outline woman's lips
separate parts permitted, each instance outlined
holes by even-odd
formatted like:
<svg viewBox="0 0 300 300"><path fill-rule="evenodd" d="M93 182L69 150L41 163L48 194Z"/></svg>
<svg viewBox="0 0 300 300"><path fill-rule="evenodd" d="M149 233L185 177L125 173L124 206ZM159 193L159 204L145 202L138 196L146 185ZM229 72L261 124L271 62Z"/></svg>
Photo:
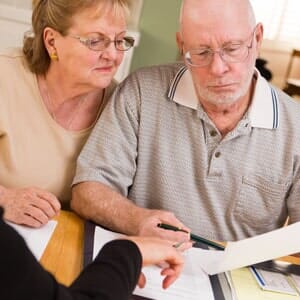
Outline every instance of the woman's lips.
<svg viewBox="0 0 300 300"><path fill-rule="evenodd" d="M95 68L96 71L108 73L112 72L114 68L113 66L101 66L103 67L99 67Z"/></svg>

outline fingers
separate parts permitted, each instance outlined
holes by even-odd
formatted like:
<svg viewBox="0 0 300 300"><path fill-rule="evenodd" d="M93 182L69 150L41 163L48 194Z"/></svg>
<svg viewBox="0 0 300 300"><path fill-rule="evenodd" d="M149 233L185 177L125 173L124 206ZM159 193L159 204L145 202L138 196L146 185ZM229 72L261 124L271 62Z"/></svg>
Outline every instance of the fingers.
<svg viewBox="0 0 300 300"><path fill-rule="evenodd" d="M146 279L145 275L141 272L140 277L139 275L138 283L137 283L140 288L144 288L146 284Z"/></svg>
<svg viewBox="0 0 300 300"><path fill-rule="evenodd" d="M179 220L176 217L173 213L168 213L168 214L164 216L164 220L162 220L162 223L164 223L172 225L185 231L190 232L190 229L184 224Z"/></svg>
<svg viewBox="0 0 300 300"><path fill-rule="evenodd" d="M180 274L183 268L183 264L179 264L181 265L172 265L168 268L166 268L161 271L161 275L166 277L163 279L162 286L165 290L166 289L172 284L176 281Z"/></svg>
<svg viewBox="0 0 300 300"><path fill-rule="evenodd" d="M139 227L138 235L145 236L155 236L160 238L179 242L182 241L189 241L190 237L189 232L191 230L178 220L173 213L165 211L157 210L149 210L148 215L144 218ZM182 229L187 232L167 230L157 226L162 223L168 224Z"/></svg>
<svg viewBox="0 0 300 300"><path fill-rule="evenodd" d="M180 275L182 271L184 263L184 259L182 255L178 252L178 248L182 247L186 247L184 246L185 242L181 242L179 246L176 249L173 244L172 248L173 248L170 253L170 256L167 257L165 261L166 262L165 264L161 264L162 268L161 275L165 277L162 283L162 287L165 289L175 282Z"/></svg>
<svg viewBox="0 0 300 300"><path fill-rule="evenodd" d="M143 262L143 266L150 265L155 265L159 264L167 261L168 265L172 265L183 264L183 257L179 251L173 247L173 241L163 240L159 238L149 237L127 237L131 240L136 243L142 255ZM182 245L182 247L188 247L192 243L188 242L189 245L187 246Z"/></svg>
<svg viewBox="0 0 300 300"><path fill-rule="evenodd" d="M162 282L162 287L165 289L169 287L179 276L183 268L184 259L181 253L193 246L190 240L190 229L187 227L176 218L174 214L166 211L156 210L149 210L144 217L143 217L138 230L138 235L143 237L130 237L138 246L142 254L143 262L143 266L152 265L160 265L162 269L161 275L165 277ZM157 226L162 223L168 224L182 229L187 232L167 230ZM140 277L138 284L141 287L145 286L146 280L144 275Z"/></svg>
<svg viewBox="0 0 300 300"><path fill-rule="evenodd" d="M9 220L11 221L18 224L24 225L35 228L38 228L44 225L46 223L41 223L40 221L25 213L19 218L18 217L18 222L17 222L13 220Z"/></svg>
<svg viewBox="0 0 300 300"><path fill-rule="evenodd" d="M158 233L157 235L162 238L164 239L171 240L175 242L180 242L184 241L186 242L190 240L190 237L188 233L177 231L168 230L160 228L159 228L157 229L156 229Z"/></svg>
<svg viewBox="0 0 300 300"><path fill-rule="evenodd" d="M23 222L27 221L26 222L25 224L28 226L35 227L39 227L47 223L49 219L47 215L40 209L29 203L29 204L25 206L23 211L24 213Z"/></svg>
<svg viewBox="0 0 300 300"><path fill-rule="evenodd" d="M173 247L179 251L183 252L183 251L187 250L192 247L194 242L190 241L188 242L183 241L176 243L172 245Z"/></svg>
<svg viewBox="0 0 300 300"><path fill-rule="evenodd" d="M160 274L163 276L164 276L164 278L162 282L162 286L165 290L166 289L172 285L178 278L179 277L182 270L182 267L176 266L172 267L167 267L162 270ZM144 288L146 285L146 279L145 275L141 272L137 285L140 287L138 288Z"/></svg>
<svg viewBox="0 0 300 300"><path fill-rule="evenodd" d="M173 241L165 240L159 238L151 237L136 237L132 236L127 238L136 243L140 251L142 256L143 266L154 265L158 265L162 268L161 275L165 277L162 282L162 287L167 288L178 278L183 268L184 258L181 252L182 250L179 248L186 249L191 247L193 243L181 241L175 249ZM146 283L146 279L144 275L145 274L141 274L138 283L138 287L144 287Z"/></svg>
<svg viewBox="0 0 300 300"><path fill-rule="evenodd" d="M39 227L47 223L51 219L58 213L60 208L60 204L56 197L52 194L46 191L40 189L34 188L30 188L27 192L26 196L27 204L24 208L24 214L31 218L30 224L26 223L26 225L33 227Z"/></svg>
<svg viewBox="0 0 300 300"><path fill-rule="evenodd" d="M32 227L39 227L45 224L59 212L60 208L60 204L56 197L50 193L37 188L27 188L23 189L5 189L5 191L2 195L5 199L4 203L4 207L5 211L4 218L14 223L26 225Z"/></svg>
<svg viewBox="0 0 300 300"><path fill-rule="evenodd" d="M37 189L36 192L37 197L42 200L45 200L43 201L39 201L37 204L40 209L42 209L49 218L53 218L54 216L58 214L61 208L61 205L58 199L52 194L48 192L43 190Z"/></svg>

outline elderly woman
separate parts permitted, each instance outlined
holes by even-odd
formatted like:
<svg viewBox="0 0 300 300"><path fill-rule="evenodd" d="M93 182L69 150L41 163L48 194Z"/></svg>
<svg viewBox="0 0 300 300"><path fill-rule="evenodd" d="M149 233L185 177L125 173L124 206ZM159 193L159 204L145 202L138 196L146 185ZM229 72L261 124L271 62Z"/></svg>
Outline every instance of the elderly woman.
<svg viewBox="0 0 300 300"><path fill-rule="evenodd" d="M71 182L74 175L76 159L91 130L103 109L114 85L113 77L122 60L125 51L133 46L134 40L126 35L126 20L128 5L126 0L34 0L33 5L32 23L33 32L25 36L23 50L12 49L0 54L0 166L0 205L5 208L4 218L9 221L34 227L41 226L58 213L61 207L68 209L71 195Z"/></svg>

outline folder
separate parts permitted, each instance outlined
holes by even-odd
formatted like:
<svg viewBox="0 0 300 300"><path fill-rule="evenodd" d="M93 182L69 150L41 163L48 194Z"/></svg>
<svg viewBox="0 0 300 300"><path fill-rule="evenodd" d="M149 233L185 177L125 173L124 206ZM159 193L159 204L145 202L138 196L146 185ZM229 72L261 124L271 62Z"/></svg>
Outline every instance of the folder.
<svg viewBox="0 0 300 300"><path fill-rule="evenodd" d="M264 299L273 300L299 300L300 296L291 295L273 291L267 291L262 289L259 285L250 271L248 267L237 269L230 271L236 294L238 299L247 300L259 299L260 300Z"/></svg>
<svg viewBox="0 0 300 300"><path fill-rule="evenodd" d="M209 276L209 280L213 291L214 300L232 300L231 288L227 281L225 273L221 273L217 275ZM90 221L85 221L84 244L84 267L91 262L93 258L94 240L95 233L95 229L97 225ZM141 296L133 295L131 300L148 300L151 298L146 298ZM204 245L196 244L197 248ZM187 299L189 298L184 298Z"/></svg>

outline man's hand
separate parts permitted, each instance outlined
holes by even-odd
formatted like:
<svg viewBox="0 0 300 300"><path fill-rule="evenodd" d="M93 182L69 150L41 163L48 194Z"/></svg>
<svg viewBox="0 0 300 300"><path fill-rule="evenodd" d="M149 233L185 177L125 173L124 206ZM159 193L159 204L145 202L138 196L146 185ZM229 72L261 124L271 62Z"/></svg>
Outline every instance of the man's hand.
<svg viewBox="0 0 300 300"><path fill-rule="evenodd" d="M51 219L59 213L61 207L60 203L56 197L52 194L44 190L38 188L34 188L12 189L1 187L0 194L0 204L4 209L4 219L11 222L18 224L26 225L32 227L40 227L45 224Z"/></svg>
<svg viewBox="0 0 300 300"><path fill-rule="evenodd" d="M140 225L137 234L140 236L154 236L169 240L176 242L189 241L190 236L189 235L190 229L178 220L173 213L167 211L157 210L148 210L148 213L144 215L143 219L140 221ZM182 229L186 231L187 233L179 231L175 231L163 229L156 226L161 223L169 224Z"/></svg>

